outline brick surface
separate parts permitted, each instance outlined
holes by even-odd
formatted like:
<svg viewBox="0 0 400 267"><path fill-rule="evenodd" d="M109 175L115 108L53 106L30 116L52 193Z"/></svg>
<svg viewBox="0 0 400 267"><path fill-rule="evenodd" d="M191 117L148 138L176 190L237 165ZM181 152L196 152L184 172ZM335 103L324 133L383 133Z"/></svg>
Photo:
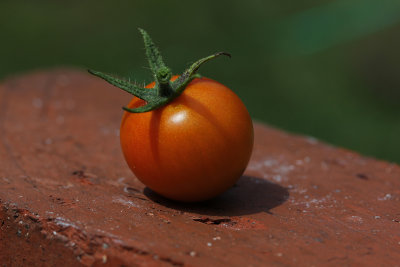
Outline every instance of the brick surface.
<svg viewBox="0 0 400 267"><path fill-rule="evenodd" d="M400 266L400 169L398 165L367 158L347 150L327 145L313 138L292 135L255 122L255 145L253 155L245 174L233 188L215 200L194 204L181 204L163 199L144 187L132 174L123 160L119 145L118 130L122 112L120 108L130 100L128 95L81 71L56 70L47 72L38 72L6 80L0 87L0 262L5 266L51 266L55 265L70 266L171 266Z"/></svg>

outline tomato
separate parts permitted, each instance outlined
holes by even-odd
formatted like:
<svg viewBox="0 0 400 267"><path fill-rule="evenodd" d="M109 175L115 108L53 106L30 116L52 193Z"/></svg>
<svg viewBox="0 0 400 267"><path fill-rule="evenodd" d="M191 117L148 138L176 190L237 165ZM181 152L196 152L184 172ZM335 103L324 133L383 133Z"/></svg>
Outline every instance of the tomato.
<svg viewBox="0 0 400 267"><path fill-rule="evenodd" d="M166 105L151 111L142 113L136 113L124 112L120 129L120 140L123 153L127 163L137 178L152 190L170 199L189 202L206 200L215 197L234 185L243 173L247 165L251 155L253 144L253 127L251 118L246 108L238 96L225 86L211 79L205 78L194 78L179 96ZM136 108L147 104L144 100L134 97L129 104L128 108ZM154 82L145 87L150 88L154 87ZM178 76L174 76L171 81L175 80Z"/></svg>
<svg viewBox="0 0 400 267"><path fill-rule="evenodd" d="M231 187L240 177L244 171L249 161L253 145L253 127L251 118L246 108L238 96L225 86L213 80L206 78L200 78L196 73L201 65L222 55L232 57L228 52L218 52L196 61L179 76L172 76L172 71L165 64L159 51L146 31L139 29L142 35L150 68L156 81L144 88L134 83L94 70L87 70L92 74L135 96L124 110L120 131L120 140L123 153L127 163L137 178L154 191L168 198L180 201L202 201L216 196Z"/></svg>

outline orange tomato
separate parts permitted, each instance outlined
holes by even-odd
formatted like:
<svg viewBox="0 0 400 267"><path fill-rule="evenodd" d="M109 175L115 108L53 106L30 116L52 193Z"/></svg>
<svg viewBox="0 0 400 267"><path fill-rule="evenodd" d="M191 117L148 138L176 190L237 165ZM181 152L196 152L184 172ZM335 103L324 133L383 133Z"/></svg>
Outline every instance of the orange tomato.
<svg viewBox="0 0 400 267"><path fill-rule="evenodd" d="M189 202L206 200L214 197L231 187L240 177L244 171L249 161L253 145L253 127L251 118L246 108L237 95L224 85L208 78L195 78L187 86L182 94L163 107L148 112L140 113L124 112L120 130L120 140L123 153L127 163L137 178L152 190L170 199ZM127 107L136 108L147 103L135 96ZM155 87L153 82L147 88ZM174 75L173 80L178 77Z"/></svg>

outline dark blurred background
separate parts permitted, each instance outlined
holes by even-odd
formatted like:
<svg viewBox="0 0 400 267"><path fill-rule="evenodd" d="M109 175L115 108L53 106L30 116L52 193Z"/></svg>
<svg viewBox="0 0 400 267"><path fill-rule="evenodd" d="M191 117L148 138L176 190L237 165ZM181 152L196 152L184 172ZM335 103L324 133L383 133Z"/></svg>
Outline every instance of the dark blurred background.
<svg viewBox="0 0 400 267"><path fill-rule="evenodd" d="M138 27L146 29L160 48L166 62L177 74L193 61L217 51L228 51L233 55L232 59L220 58L203 66L200 73L223 83L232 89L243 99L253 118L288 131L313 136L333 144L355 150L367 155L400 163L400 0L288 0L274 1L266 0L228 1L204 0L200 1L156 0L136 1L118 0L110 1L0 0L0 79L35 69L44 69L61 66L85 68L89 67L140 81L151 80Z"/></svg>

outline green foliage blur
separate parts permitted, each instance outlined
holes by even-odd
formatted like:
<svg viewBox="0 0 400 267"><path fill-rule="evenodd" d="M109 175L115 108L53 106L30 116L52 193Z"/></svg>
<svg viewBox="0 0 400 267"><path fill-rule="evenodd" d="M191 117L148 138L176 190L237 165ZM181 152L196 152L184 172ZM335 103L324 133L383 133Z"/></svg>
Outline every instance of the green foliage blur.
<svg viewBox="0 0 400 267"><path fill-rule="evenodd" d="M177 74L192 62L217 51L227 51L233 55L232 59L218 58L202 67L200 73L223 83L232 89L243 99L253 118L288 131L316 137L332 144L358 151L364 154L400 163L400 1L386 0L268 0L192 1L162 0L128 1L121 0L107 1L1 0L0 5L0 79L31 70L63 66L95 69L128 77L139 82L151 80L138 27L146 29L160 49L166 62Z"/></svg>

